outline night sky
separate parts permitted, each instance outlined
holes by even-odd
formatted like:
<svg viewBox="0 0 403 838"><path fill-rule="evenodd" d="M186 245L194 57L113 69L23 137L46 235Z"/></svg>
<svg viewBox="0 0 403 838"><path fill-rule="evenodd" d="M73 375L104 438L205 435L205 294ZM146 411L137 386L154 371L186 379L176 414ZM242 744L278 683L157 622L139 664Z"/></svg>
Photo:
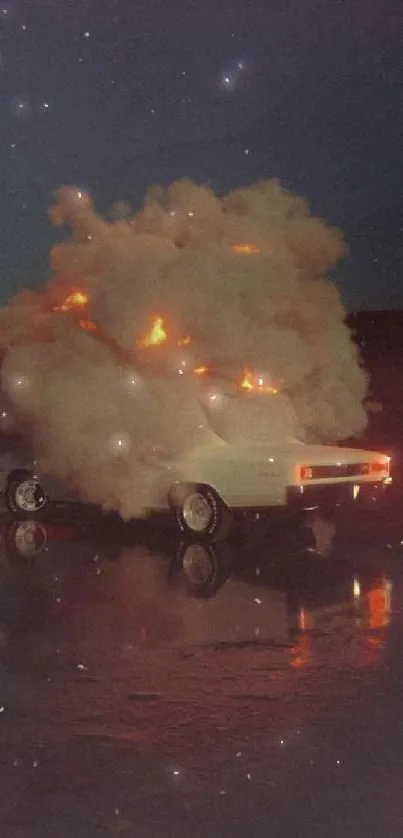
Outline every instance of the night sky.
<svg viewBox="0 0 403 838"><path fill-rule="evenodd" d="M66 182L90 190L102 212L119 200L138 206L148 185L188 176L221 192L259 179L277 176L285 186L307 198L313 210L343 229L351 252L336 277L349 308L403 307L403 172L402 59L403 11L399 0L230 0L223 4L213 0L132 0L90 0L73 3L69 0L6 0L0 4L1 140L1 204L0 261L2 302L21 287L39 285L47 275L47 252L55 234L45 217L55 189Z"/></svg>

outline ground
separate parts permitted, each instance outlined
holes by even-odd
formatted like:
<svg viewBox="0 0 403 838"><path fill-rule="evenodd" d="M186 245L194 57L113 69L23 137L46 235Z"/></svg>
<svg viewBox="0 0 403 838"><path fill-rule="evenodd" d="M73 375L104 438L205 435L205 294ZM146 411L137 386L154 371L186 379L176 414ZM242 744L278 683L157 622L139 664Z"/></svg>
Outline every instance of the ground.
<svg viewBox="0 0 403 838"><path fill-rule="evenodd" d="M385 511L376 509L340 519L336 529L323 521L316 529L328 549L326 558L292 540L266 533L260 521L243 537L214 549L182 545L169 533L86 520L59 519L27 529L3 516L0 572L0 806L2 834L8 838L87 838L98 836L171 836L175 838L255 838L340 837L400 838L403 827L402 773L403 601L403 527L400 523L400 499L395 495Z"/></svg>

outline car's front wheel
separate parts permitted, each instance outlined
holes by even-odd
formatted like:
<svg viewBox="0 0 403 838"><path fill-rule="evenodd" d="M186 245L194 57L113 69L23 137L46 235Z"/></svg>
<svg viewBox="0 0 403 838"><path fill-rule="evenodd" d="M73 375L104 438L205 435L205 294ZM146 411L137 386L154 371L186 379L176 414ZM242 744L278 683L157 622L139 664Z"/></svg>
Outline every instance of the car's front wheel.
<svg viewBox="0 0 403 838"><path fill-rule="evenodd" d="M11 512L18 517L35 516L44 511L49 504L48 496L38 480L28 473L16 473L10 475L7 488L6 497L8 507Z"/></svg>
<svg viewBox="0 0 403 838"><path fill-rule="evenodd" d="M232 516L230 511L213 488L206 485L189 486L182 484L176 484L171 490L169 496L169 503L181 530L189 536L204 536L216 541L225 539L229 533L232 523Z"/></svg>

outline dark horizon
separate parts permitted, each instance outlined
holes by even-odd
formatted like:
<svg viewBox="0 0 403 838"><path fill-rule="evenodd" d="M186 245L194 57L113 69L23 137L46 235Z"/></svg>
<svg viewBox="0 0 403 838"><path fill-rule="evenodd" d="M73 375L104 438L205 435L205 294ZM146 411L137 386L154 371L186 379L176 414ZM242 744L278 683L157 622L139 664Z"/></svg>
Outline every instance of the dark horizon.
<svg viewBox="0 0 403 838"><path fill-rule="evenodd" d="M104 8L90 0L72 18L65 3L9 0L2 11L0 35L3 119L0 136L2 150L0 259L1 293L3 302L22 287L35 287L46 278L48 246L54 238L45 216L55 190L64 184L77 185L91 192L101 213L116 201L129 201L135 208L151 183L166 184L184 176L212 185L218 193L274 176L287 188L306 199L314 212L342 230L351 253L335 274L347 308L403 308L402 266L403 190L401 159L403 127L400 91L403 85L399 29L395 3L359 0L349 7L326 0L320 5L310 0L302 7L294 0L285 8L257 0L252 16L240 0L232 0L226 14L210 0L197 7L181 3L174 21L158 0L151 0L144 8L118 0Z"/></svg>

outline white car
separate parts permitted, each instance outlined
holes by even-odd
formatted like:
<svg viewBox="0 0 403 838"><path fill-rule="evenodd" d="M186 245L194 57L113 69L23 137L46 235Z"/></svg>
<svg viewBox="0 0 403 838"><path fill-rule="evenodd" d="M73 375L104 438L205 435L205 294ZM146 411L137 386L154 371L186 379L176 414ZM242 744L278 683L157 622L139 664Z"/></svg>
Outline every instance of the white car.
<svg viewBox="0 0 403 838"><path fill-rule="evenodd" d="M382 453L335 446L311 445L294 440L269 444L229 444L217 437L215 441L192 451L188 457L177 464L175 479L168 490L168 502L182 531L221 539L228 534L234 513L240 510L260 511L271 510L295 512L320 507L334 507L344 502L355 502L364 488L373 494L391 483L390 470L390 457Z"/></svg>
<svg viewBox="0 0 403 838"><path fill-rule="evenodd" d="M234 515L238 511L288 511L297 513L305 509L335 506L345 501L354 503L364 488L376 491L391 483L389 455L375 452L335 446L311 445L292 439L270 443L229 443L211 431L201 445L177 462L167 464L155 512L172 511L182 533L189 535L206 536L215 540L225 538L229 533ZM9 509L18 516L29 517L42 513L51 500L71 501L79 499L54 477L40 472L28 447L18 442L0 454L0 489L4 494Z"/></svg>

